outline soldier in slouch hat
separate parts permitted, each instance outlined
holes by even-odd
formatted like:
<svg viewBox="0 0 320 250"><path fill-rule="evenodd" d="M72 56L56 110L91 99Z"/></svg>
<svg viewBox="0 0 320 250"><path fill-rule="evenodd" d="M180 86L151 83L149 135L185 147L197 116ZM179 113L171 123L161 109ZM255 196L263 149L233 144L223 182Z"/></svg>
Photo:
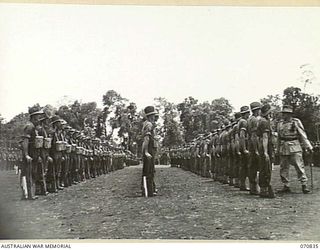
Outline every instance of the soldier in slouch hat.
<svg viewBox="0 0 320 250"><path fill-rule="evenodd" d="M302 123L299 119L293 117L293 108L288 105L284 105L282 110L282 114L283 118L278 125L277 129L278 135L278 150L280 154L280 172L281 180L284 186L281 192L290 192L289 183L289 168L291 165L294 166L298 175L298 179L301 183L302 187L302 191L305 195L310 192L306 185L308 180L305 171L304 164L302 156L303 148L307 151L312 152L313 147L308 139Z"/></svg>

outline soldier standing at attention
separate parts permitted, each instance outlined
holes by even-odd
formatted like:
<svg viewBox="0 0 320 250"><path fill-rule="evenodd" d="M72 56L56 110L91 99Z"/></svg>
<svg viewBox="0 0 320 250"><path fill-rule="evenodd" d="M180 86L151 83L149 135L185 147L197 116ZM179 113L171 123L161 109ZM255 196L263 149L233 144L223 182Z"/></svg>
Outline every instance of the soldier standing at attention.
<svg viewBox="0 0 320 250"><path fill-rule="evenodd" d="M38 161L40 157L40 151L36 149L35 141L37 134L36 128L39 124L39 118L45 113L39 107L35 106L30 108L29 107L30 121L26 126L25 125L22 144L23 160L23 165L21 176L26 176L27 196L22 197L32 200L36 199L35 192L35 183L37 167L39 162Z"/></svg>
<svg viewBox="0 0 320 250"><path fill-rule="evenodd" d="M238 188L240 187L239 178L239 165L241 162L240 155L241 155L240 151L239 138L238 127L238 123L241 117L241 116L240 112L236 112L234 116L235 120L234 124L232 128L232 136L234 139L234 150L233 167L234 179L235 177L234 183L234 187Z"/></svg>
<svg viewBox="0 0 320 250"><path fill-rule="evenodd" d="M148 106L144 109L146 120L143 124L142 132L143 138L142 150L143 158L143 172L142 177L143 175L142 183L146 178L146 184L145 188L142 193L150 198L154 195L155 189L154 185L155 159L154 130L155 114L157 113L153 106Z"/></svg>
<svg viewBox="0 0 320 250"><path fill-rule="evenodd" d="M55 177L54 177L56 185L54 186L59 190L63 190L62 183L63 182L61 174L62 174L62 170L63 152L64 151L63 144L64 138L63 140L62 129L62 124L64 121L59 116L55 116L51 118L51 123L50 123L53 127L52 138L53 138L51 150L51 154L54 161L54 171Z"/></svg>
<svg viewBox="0 0 320 250"><path fill-rule="evenodd" d="M272 164L272 160L274 156L272 141L272 130L270 122L270 116L271 106L268 104L262 106L261 111L261 117L258 123L257 131L257 135L259 139L259 152L261 161L260 164L259 177L260 193L260 197L265 198L275 198L274 192L270 183L271 182Z"/></svg>
<svg viewBox="0 0 320 250"><path fill-rule="evenodd" d="M246 185L245 181L248 176L249 153L248 148L248 123L247 121L249 117L250 113L249 107L247 106L242 106L240 110L242 117L239 121L239 138L241 153L241 160L239 177L240 181L240 191L249 191L246 186Z"/></svg>
<svg viewBox="0 0 320 250"><path fill-rule="evenodd" d="M258 102L254 102L250 104L250 107L252 114L248 119L248 125L249 147L249 153L250 151L249 160L248 173L249 177L250 187L250 194L253 195L257 195L259 194L257 181L257 172L259 171L260 165L260 159L258 149L258 143L257 130L258 124L260 117L261 104Z"/></svg>
<svg viewBox="0 0 320 250"><path fill-rule="evenodd" d="M294 166L298 175L298 179L301 183L302 187L302 191L305 195L311 191L307 187L307 182L308 180L305 171L304 164L302 156L302 148L309 152L312 152L312 146L310 142L307 138L304 128L301 122L298 118L293 118L293 108L288 105L284 105L282 110L282 114L283 118L278 125L277 130L279 136L278 139L278 148L280 156L280 174L281 180L284 186L281 191L286 193L290 192L289 183L289 169L290 165Z"/></svg>
<svg viewBox="0 0 320 250"><path fill-rule="evenodd" d="M215 162L214 179L215 181L219 181L220 176L220 172L221 158L221 152L220 137L221 129L219 128L218 127L216 135L214 137L214 143L216 156L215 158Z"/></svg>
<svg viewBox="0 0 320 250"><path fill-rule="evenodd" d="M49 156L49 147L48 143L44 143L43 147L40 149L41 153L42 163L38 169L38 173L40 177L40 187L39 194L47 195L48 194L48 190L47 186L48 182L47 177L49 161L51 160L51 164L53 160ZM40 126L39 127L39 135L43 136L44 140L44 142L49 138L47 133L48 129L48 121L49 117L45 114L39 119ZM51 147L51 142L50 145Z"/></svg>

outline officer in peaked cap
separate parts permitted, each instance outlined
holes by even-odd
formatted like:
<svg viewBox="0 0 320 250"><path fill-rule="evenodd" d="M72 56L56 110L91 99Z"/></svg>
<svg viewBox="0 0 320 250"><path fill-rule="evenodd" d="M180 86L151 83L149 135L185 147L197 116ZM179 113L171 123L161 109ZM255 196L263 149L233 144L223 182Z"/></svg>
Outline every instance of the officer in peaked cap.
<svg viewBox="0 0 320 250"><path fill-rule="evenodd" d="M153 196L155 192L154 180L155 166L155 139L154 141L155 134L154 130L155 122L155 116L157 113L153 106L147 106L144 110L145 115L147 120L143 123L142 133L143 137L142 151L143 155L143 170L142 177L143 195L149 197Z"/></svg>
<svg viewBox="0 0 320 250"><path fill-rule="evenodd" d="M313 147L308 139L302 123L299 119L293 117L293 108L288 105L283 105L282 112L283 120L280 121L278 125L277 130L279 136L278 141L280 157L280 172L281 180L284 186L281 192L290 192L289 183L289 169L290 165L294 166L298 175L298 179L301 183L302 187L302 191L305 195L310 192L306 185L308 180L306 175L303 161L302 154L303 149L309 152L312 152Z"/></svg>

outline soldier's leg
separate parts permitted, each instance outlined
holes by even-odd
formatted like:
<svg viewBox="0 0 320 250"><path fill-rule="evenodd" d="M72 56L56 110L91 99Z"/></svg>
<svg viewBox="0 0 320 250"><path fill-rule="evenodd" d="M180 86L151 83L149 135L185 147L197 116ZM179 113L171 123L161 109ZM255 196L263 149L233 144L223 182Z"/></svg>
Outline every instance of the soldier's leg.
<svg viewBox="0 0 320 250"><path fill-rule="evenodd" d="M216 156L212 155L211 160L211 169L212 177L214 180L215 176L215 157Z"/></svg>
<svg viewBox="0 0 320 250"><path fill-rule="evenodd" d="M280 174L281 180L283 184L285 187L289 187L289 176L290 158L290 154L289 156L285 155L286 156L280 156Z"/></svg>
<svg viewBox="0 0 320 250"><path fill-rule="evenodd" d="M259 156L254 153L256 152L251 152L249 159L248 170L248 174L250 185L250 194L254 195L258 195L259 194L257 182L257 171L259 167L260 163L259 160Z"/></svg>
<svg viewBox="0 0 320 250"><path fill-rule="evenodd" d="M40 194L45 195L47 195L48 194L47 189L46 179L45 162L46 160L41 159L41 162L39 164L39 170L41 187Z"/></svg>
<svg viewBox="0 0 320 250"><path fill-rule="evenodd" d="M240 190L243 191L249 191L246 186L246 179L248 175L248 155L242 155L241 159L239 179L240 183Z"/></svg>
<svg viewBox="0 0 320 250"><path fill-rule="evenodd" d="M307 185L308 178L307 178L305 170L304 163L302 155L302 153L298 152L300 153L296 153L292 155L291 154L290 160L290 164L294 166L297 173L298 180L301 182L301 185Z"/></svg>
<svg viewBox="0 0 320 250"><path fill-rule="evenodd" d="M270 160L268 161L263 157L261 157L260 162L259 180L260 192L260 197L265 198L275 198L275 196L271 185L271 181L272 165Z"/></svg>
<svg viewBox="0 0 320 250"><path fill-rule="evenodd" d="M234 187L238 188L240 187L239 176L239 172L240 172L239 168L240 164L240 157L237 153L234 158L234 175L235 179L234 183Z"/></svg>
<svg viewBox="0 0 320 250"><path fill-rule="evenodd" d="M228 171L229 179L229 184L230 186L234 186L234 159L233 154L230 154L229 159L229 167Z"/></svg>
<svg viewBox="0 0 320 250"><path fill-rule="evenodd" d="M27 166L27 173L26 178L28 194L28 199L34 199L35 197L35 175L34 173L37 166L36 167L37 162L35 161L31 162L33 163L28 163Z"/></svg>
<svg viewBox="0 0 320 250"><path fill-rule="evenodd" d="M230 158L229 160L229 156L230 155L226 154L225 159L224 174L223 183L225 184L229 184L229 164L230 162L229 163Z"/></svg>

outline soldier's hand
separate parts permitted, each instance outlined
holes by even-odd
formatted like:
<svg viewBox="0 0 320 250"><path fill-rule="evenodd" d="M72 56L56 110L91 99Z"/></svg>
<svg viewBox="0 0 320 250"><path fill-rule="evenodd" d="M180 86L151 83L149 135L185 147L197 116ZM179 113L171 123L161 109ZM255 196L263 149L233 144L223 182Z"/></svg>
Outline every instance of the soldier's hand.
<svg viewBox="0 0 320 250"><path fill-rule="evenodd" d="M31 163L33 159L28 155L26 155L26 158L25 156L27 163Z"/></svg>
<svg viewBox="0 0 320 250"><path fill-rule="evenodd" d="M268 153L264 153L265 160L268 161L270 160L269 154Z"/></svg>
<svg viewBox="0 0 320 250"><path fill-rule="evenodd" d="M244 150L244 154L249 154L249 151L248 150Z"/></svg>
<svg viewBox="0 0 320 250"><path fill-rule="evenodd" d="M260 155L258 151L255 151L255 153L258 157Z"/></svg>
<svg viewBox="0 0 320 250"><path fill-rule="evenodd" d="M49 155L47 159L49 163L53 163L53 160Z"/></svg>
<svg viewBox="0 0 320 250"><path fill-rule="evenodd" d="M145 151L145 156L149 159L153 158L152 157L152 155L150 153L146 152Z"/></svg>
<svg viewBox="0 0 320 250"><path fill-rule="evenodd" d="M241 152L237 152L237 155L241 156Z"/></svg>
<svg viewBox="0 0 320 250"><path fill-rule="evenodd" d="M313 149L311 148L307 148L306 151L306 153L311 154L313 153Z"/></svg>

